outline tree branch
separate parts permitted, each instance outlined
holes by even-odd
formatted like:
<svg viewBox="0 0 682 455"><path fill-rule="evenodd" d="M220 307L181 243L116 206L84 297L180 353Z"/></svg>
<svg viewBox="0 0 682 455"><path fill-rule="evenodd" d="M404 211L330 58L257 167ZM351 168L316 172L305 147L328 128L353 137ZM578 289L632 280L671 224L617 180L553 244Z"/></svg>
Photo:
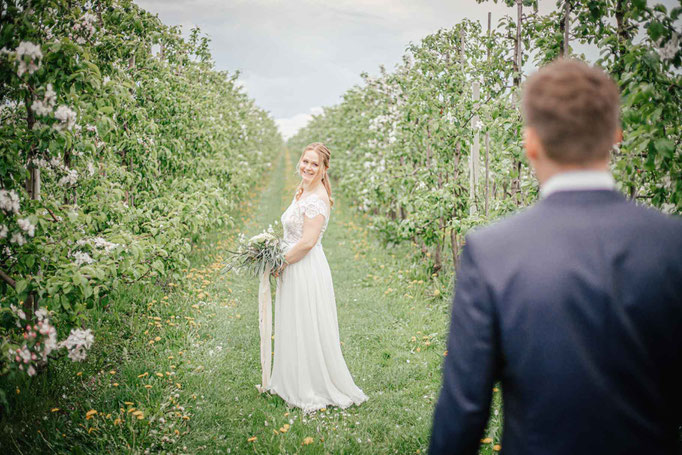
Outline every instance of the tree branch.
<svg viewBox="0 0 682 455"><path fill-rule="evenodd" d="M0 278L14 288L16 287L16 281L9 276L4 271L0 270Z"/></svg>

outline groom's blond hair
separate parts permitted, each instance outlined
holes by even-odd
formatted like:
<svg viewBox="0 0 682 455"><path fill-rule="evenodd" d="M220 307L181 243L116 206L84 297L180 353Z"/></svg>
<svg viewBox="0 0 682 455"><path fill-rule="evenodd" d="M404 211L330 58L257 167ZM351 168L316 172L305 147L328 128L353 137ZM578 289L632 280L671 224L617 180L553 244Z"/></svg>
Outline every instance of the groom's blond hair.
<svg viewBox="0 0 682 455"><path fill-rule="evenodd" d="M589 163L607 158L614 142L614 138L619 126L619 91L614 81L602 70L576 60L556 60L538 71L527 79L524 86L522 106L525 123L536 131L547 156L554 161L564 164L576 164Z"/></svg>

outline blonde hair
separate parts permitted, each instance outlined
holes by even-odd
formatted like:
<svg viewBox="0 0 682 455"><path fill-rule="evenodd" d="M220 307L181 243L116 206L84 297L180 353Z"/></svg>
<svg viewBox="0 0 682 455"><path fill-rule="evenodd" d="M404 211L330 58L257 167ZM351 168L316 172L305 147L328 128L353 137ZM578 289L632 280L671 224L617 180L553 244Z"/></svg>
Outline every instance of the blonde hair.
<svg viewBox="0 0 682 455"><path fill-rule="evenodd" d="M332 198L332 191L331 186L327 172L329 165L331 153L327 147L322 142L315 142L306 146L302 152L299 162L300 162L307 151L312 151L316 152L322 161L323 173L321 180L322 183L325 188L329 198L330 206L333 206L334 202ZM298 200L303 192L303 187L301 182L296 190L296 199Z"/></svg>

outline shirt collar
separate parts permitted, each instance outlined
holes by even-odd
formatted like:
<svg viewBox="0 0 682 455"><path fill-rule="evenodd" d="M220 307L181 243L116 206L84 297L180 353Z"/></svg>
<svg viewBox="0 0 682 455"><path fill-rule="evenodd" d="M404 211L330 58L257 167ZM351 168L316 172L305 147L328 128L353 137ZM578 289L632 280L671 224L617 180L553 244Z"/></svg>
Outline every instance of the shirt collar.
<svg viewBox="0 0 682 455"><path fill-rule="evenodd" d="M562 191L606 190L611 190L615 188L615 181L610 173L605 171L582 170L578 171L563 172L555 175L542 185L540 192L540 196L544 198L555 192Z"/></svg>

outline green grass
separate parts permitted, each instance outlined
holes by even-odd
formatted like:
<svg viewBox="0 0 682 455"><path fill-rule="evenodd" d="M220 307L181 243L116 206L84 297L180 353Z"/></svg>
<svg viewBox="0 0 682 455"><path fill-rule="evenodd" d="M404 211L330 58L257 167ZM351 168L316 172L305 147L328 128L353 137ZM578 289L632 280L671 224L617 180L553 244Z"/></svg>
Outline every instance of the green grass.
<svg viewBox="0 0 682 455"><path fill-rule="evenodd" d="M58 360L43 374L28 381L0 382L5 390L21 389L11 395L11 414L1 417L0 452L45 453L83 453L143 453L147 450L170 453L425 453L428 446L433 408L438 394L448 325L450 285L441 278L425 275L424 268L411 262L409 247L387 248L375 241L364 218L354 213L343 199L337 199L323 242L334 281L343 354L355 381L369 397L368 402L342 410L333 407L310 415L288 408L279 397L258 393L255 387L260 381L257 280L244 275L220 274L220 262L238 232L211 232L193 253L191 269L172 289L130 289L113 299L110 307L97 314L96 346L84 365ZM250 207L245 207L242 232L253 236L276 220L291 201L296 182L292 162L295 157L288 153L280 159L263 191L255 193ZM482 445L482 454L492 453L493 444L499 441L501 416L493 417L488 434L494 441ZM86 420L88 410L97 410L97 414ZM141 419L132 414L142 410ZM499 409L499 393L494 394ZM289 424L286 433L279 430Z"/></svg>

